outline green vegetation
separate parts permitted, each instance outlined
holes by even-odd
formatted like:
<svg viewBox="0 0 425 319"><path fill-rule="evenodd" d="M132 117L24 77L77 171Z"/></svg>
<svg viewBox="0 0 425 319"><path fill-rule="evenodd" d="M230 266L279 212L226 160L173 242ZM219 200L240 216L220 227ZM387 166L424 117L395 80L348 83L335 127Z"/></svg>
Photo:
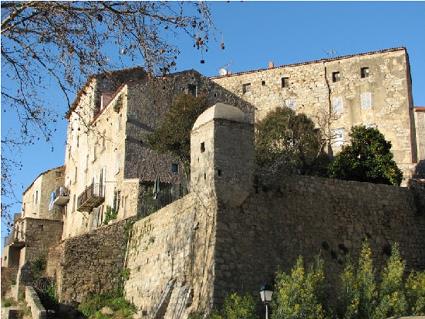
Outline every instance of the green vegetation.
<svg viewBox="0 0 425 319"><path fill-rule="evenodd" d="M135 306L128 302L122 295L118 294L96 294L88 296L78 307L78 310L89 319L128 319L132 318L136 310ZM109 307L112 311L112 314L103 314L101 310L105 307Z"/></svg>
<svg viewBox="0 0 425 319"><path fill-rule="evenodd" d="M103 224L106 225L112 220L115 220L117 217L118 213L115 209L108 205L109 206L106 206L105 218L104 219Z"/></svg>
<svg viewBox="0 0 425 319"><path fill-rule="evenodd" d="M182 162L185 169L186 177L188 177L190 164L190 133L195 121L202 112L208 108L207 100L203 97L195 97L191 95L181 94L175 100L157 129L153 133L148 136L148 141L153 149L161 153L170 153Z"/></svg>
<svg viewBox="0 0 425 319"><path fill-rule="evenodd" d="M329 168L330 177L341 179L384 184L400 185L402 178L402 173L394 161L391 151L391 143L385 140L384 135L374 128L367 128L364 126L357 126L352 128L350 135L351 139L351 145L343 146L342 150L335 158Z"/></svg>
<svg viewBox="0 0 425 319"><path fill-rule="evenodd" d="M277 272L276 283L272 307L273 311L272 319L289 318L297 319L300 318L312 318L321 319L325 318L325 311L321 302L324 286L324 261L317 257L314 264L306 271L302 257L299 257L294 267L289 274L282 271Z"/></svg>
<svg viewBox="0 0 425 319"><path fill-rule="evenodd" d="M425 315L425 272L413 272L405 280L405 265L400 256L398 245L393 245L391 255L388 259L384 268L378 277L372 263L372 252L367 242L364 242L358 261L355 265L349 260L340 276L339 299L335 309L329 307L323 297L325 276L323 270L323 261L318 257L314 264L306 272L301 257L289 274L278 272L276 279L276 286L273 298L273 319L294 318L326 318L361 319L385 319L393 316L397 317L405 315Z"/></svg>
<svg viewBox="0 0 425 319"><path fill-rule="evenodd" d="M319 130L315 128L313 121L303 114L297 114L289 108L285 107L274 110L271 112L261 121L256 124L256 160L259 166L263 168L267 167L273 171L278 171L282 170L296 173L312 175L326 175L329 160L323 151L324 143Z"/></svg>
<svg viewBox="0 0 425 319"><path fill-rule="evenodd" d="M226 298L223 305L222 309L213 311L207 318L210 319L237 319L241 318L248 319L255 319L259 318L256 314L256 303L253 296L249 295L250 294L240 295L236 293L230 293ZM198 313L194 313L189 316L190 319L198 319L205 318L202 314Z"/></svg>
<svg viewBox="0 0 425 319"><path fill-rule="evenodd" d="M10 307L16 305L15 299L14 301L12 298L7 298L3 299L2 297L2 307Z"/></svg>
<svg viewBox="0 0 425 319"><path fill-rule="evenodd" d="M384 319L392 317L425 315L425 272L413 272L407 275L405 269L405 264L400 255L398 245L394 244L391 250L391 254L379 276L374 268L372 260L372 251L368 243L364 242L357 262L353 264L348 256L346 264L340 275L339 286L331 288L336 291L332 293L338 296L338 300L330 301L326 296L328 292L325 282L324 262L318 255L313 263L306 268L303 260L300 256L293 268L287 273L283 271L278 271L275 278L275 284L271 309L271 319L278 319L332 319ZM226 298L222 308L214 311L206 317L199 313L191 314L190 319L206 318L213 319L263 318L257 311L263 307L260 303L259 296L255 299L249 295L240 295L233 293Z"/></svg>

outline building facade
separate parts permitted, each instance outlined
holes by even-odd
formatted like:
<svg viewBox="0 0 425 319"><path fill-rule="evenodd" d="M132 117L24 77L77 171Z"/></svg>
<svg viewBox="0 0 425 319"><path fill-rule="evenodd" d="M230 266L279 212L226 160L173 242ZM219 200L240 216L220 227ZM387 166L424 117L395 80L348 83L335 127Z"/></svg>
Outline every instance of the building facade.
<svg viewBox="0 0 425 319"><path fill-rule="evenodd" d="M62 215L63 211L61 207L54 204L54 194L63 183L64 179L64 166L42 172L24 192L22 198L22 211L15 215L13 227L9 235L6 239L2 257L2 267L6 267L15 270L9 273L15 283L17 288L28 279L27 271L30 267L29 263L38 260L46 260L49 248L57 244L60 240L62 235L63 227ZM20 289L15 289L16 295Z"/></svg>
<svg viewBox="0 0 425 319"><path fill-rule="evenodd" d="M272 110L285 106L310 117L325 134L331 145L334 152L338 152L344 144L349 142L349 133L352 126L363 125L378 128L391 143L395 161L403 172L405 179L410 178L418 161L424 158L425 147L419 139L424 135L423 130L415 123L409 60L406 48L394 48L380 51L280 66L232 74L212 78L212 80L227 90L235 94L255 107L255 121L261 120Z"/></svg>
<svg viewBox="0 0 425 319"><path fill-rule="evenodd" d="M228 92L197 72L192 70L159 77L154 77L146 73L140 67L91 77L77 98L68 115L69 123L68 127L65 160L65 181L64 186L69 192L70 201L66 204L63 239L95 229L108 221L107 215L113 213L118 220L137 215L144 215L146 198L152 190L154 182L159 183L160 188L170 189L168 197L163 199L165 204L180 196L184 192L182 182L184 175L181 163L169 156L159 154L151 149L146 142L146 135L152 132L159 123L177 96L183 93L196 96L203 95L210 104L221 100L237 105L245 111L249 110L249 105L233 94Z"/></svg>

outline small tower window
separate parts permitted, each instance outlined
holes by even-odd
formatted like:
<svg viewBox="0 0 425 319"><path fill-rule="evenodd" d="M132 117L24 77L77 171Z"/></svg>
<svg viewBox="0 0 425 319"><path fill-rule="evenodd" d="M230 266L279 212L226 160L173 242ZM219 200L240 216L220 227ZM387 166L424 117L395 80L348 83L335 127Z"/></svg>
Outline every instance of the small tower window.
<svg viewBox="0 0 425 319"><path fill-rule="evenodd" d="M369 77L369 67L362 67L361 70L361 78L364 78Z"/></svg>
<svg viewBox="0 0 425 319"><path fill-rule="evenodd" d="M243 84L242 87L243 94L244 94L251 91L251 83L245 83L247 84Z"/></svg>
<svg viewBox="0 0 425 319"><path fill-rule="evenodd" d="M178 172L178 164L176 163L172 163L171 165L171 169L172 173L177 174Z"/></svg>
<svg viewBox="0 0 425 319"><path fill-rule="evenodd" d="M333 82L337 82L340 81L340 72L333 72L332 75L332 80Z"/></svg>
<svg viewBox="0 0 425 319"><path fill-rule="evenodd" d="M219 177L223 174L222 173L221 169L217 169L217 174Z"/></svg>
<svg viewBox="0 0 425 319"><path fill-rule="evenodd" d="M205 152L205 144L203 141L200 145L200 149L201 153Z"/></svg>
<svg viewBox="0 0 425 319"><path fill-rule="evenodd" d="M266 84L266 83L263 79L262 81L262 86L265 86Z"/></svg>
<svg viewBox="0 0 425 319"><path fill-rule="evenodd" d="M281 80L281 87L284 88L288 88L289 86L289 77L282 77Z"/></svg>
<svg viewBox="0 0 425 319"><path fill-rule="evenodd" d="M189 84L188 87L188 94L189 94L195 97L197 96L197 86L194 84Z"/></svg>

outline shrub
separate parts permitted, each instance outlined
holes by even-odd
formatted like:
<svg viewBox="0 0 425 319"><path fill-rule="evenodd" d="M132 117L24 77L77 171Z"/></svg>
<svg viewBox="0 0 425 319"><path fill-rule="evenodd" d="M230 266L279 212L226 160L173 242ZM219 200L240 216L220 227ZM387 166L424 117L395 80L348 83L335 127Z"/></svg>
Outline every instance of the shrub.
<svg viewBox="0 0 425 319"><path fill-rule="evenodd" d="M276 285L272 306L273 312L272 319L294 318L292 319L307 319L311 318L320 319L326 317L324 308L320 301L323 287L324 279L323 260L317 257L315 263L306 271L304 267L303 257L299 257L295 265L290 274L283 272L277 272Z"/></svg>
<svg viewBox="0 0 425 319"><path fill-rule="evenodd" d="M256 124L256 158L257 164L261 167L266 167L275 171L286 171L312 175L326 175L329 159L322 151L324 144L319 130L316 129L313 121L303 114L297 114L291 109L284 107L275 110L271 112L261 121Z"/></svg>
<svg viewBox="0 0 425 319"><path fill-rule="evenodd" d="M108 205L109 206L106 206L105 218L103 224L106 225L112 220L116 219L118 214L118 210L117 212L115 209Z"/></svg>
<svg viewBox="0 0 425 319"><path fill-rule="evenodd" d="M412 272L408 277L405 284L405 292L408 304L409 312L410 314L419 315L425 315L425 272Z"/></svg>
<svg viewBox="0 0 425 319"><path fill-rule="evenodd" d="M364 126L356 126L352 128L350 135L351 139L351 145L343 146L342 151L335 157L334 161L330 164L329 171L330 176L336 178L341 179L384 184L400 185L402 178L402 173L394 161L391 151L391 143L385 140L384 136L376 128L367 128Z"/></svg>
<svg viewBox="0 0 425 319"><path fill-rule="evenodd" d="M127 301L126 301L124 297L116 294L96 294L88 296L78 307L78 310L84 315L90 319L99 319L110 318L123 319L132 318L132 316L136 311L135 306ZM105 306L110 307L114 312L112 317L101 314L100 310Z"/></svg>
<svg viewBox="0 0 425 319"><path fill-rule="evenodd" d="M400 316L406 313L407 307L407 302L403 285L403 278L405 271L405 264L400 256L398 245L394 245L392 248L392 252L390 257L387 262L387 264L382 273L382 280L379 287L378 302L374 315L374 319L384 319L393 316Z"/></svg>

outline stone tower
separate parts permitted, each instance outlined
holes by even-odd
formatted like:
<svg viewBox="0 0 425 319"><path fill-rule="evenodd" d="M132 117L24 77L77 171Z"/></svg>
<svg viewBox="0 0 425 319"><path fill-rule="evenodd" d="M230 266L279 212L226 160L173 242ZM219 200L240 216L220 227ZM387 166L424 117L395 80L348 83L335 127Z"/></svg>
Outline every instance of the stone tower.
<svg viewBox="0 0 425 319"><path fill-rule="evenodd" d="M194 124L191 135L191 191L207 196L216 196L219 203L237 207L244 201L251 191L253 183L254 157L254 128L245 114L237 108L223 103L217 103L202 113Z"/></svg>

